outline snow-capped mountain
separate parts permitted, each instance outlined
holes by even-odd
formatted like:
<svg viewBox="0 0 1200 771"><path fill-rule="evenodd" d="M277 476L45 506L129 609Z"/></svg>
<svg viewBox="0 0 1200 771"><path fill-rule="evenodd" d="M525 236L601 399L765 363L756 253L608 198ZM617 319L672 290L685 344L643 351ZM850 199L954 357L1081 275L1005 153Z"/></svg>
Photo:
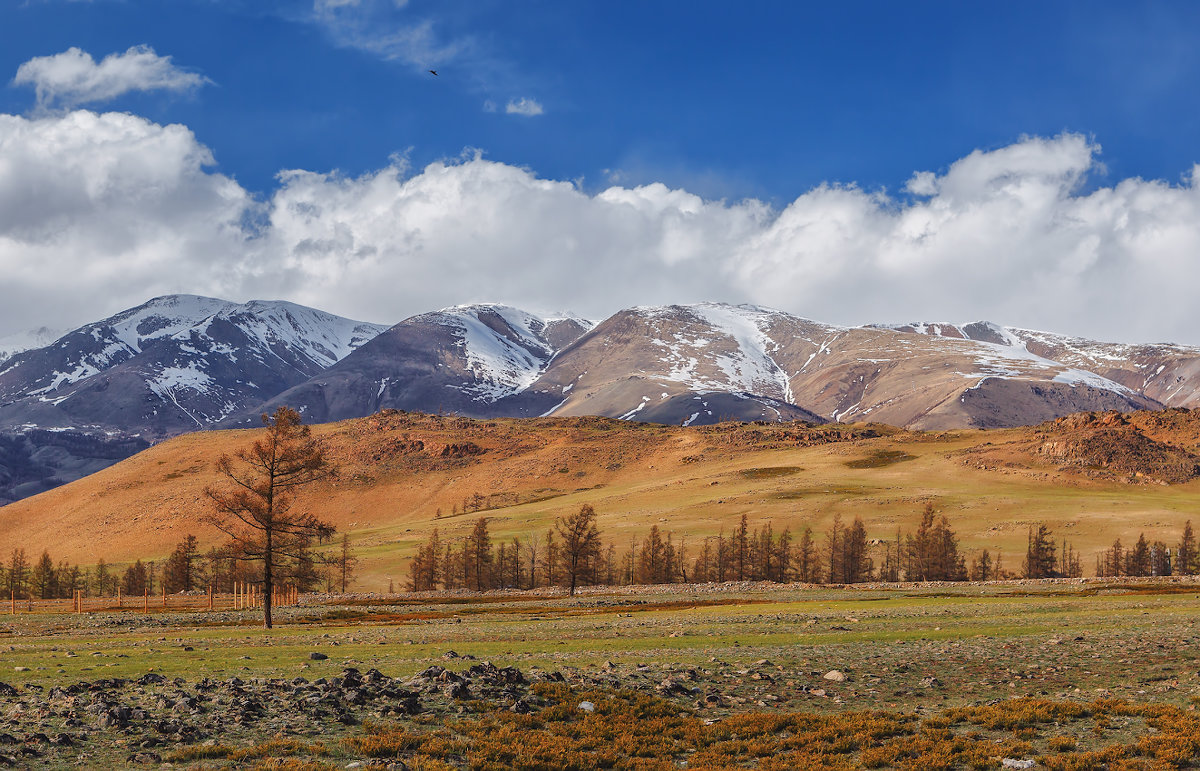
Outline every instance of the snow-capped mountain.
<svg viewBox="0 0 1200 771"><path fill-rule="evenodd" d="M142 305L69 332L52 345L28 351L11 359L0 368L0 404L23 397L46 395L129 360L140 353L149 344L187 329L219 311L234 305L222 300L185 295L155 298Z"/></svg>
<svg viewBox="0 0 1200 771"><path fill-rule="evenodd" d="M685 306L641 307L621 311L598 325L557 358L529 390L558 397L546 414L561 415L599 414L622 418L691 425L712 423L725 419L758 420L802 419L819 422L823 419L800 406L792 391L787 365L789 351L778 340L790 343L793 336L816 324L758 307L707 303Z"/></svg>
<svg viewBox="0 0 1200 771"><path fill-rule="evenodd" d="M1129 344L1104 342L1040 331L998 325L988 322L975 322L968 324L926 323L880 326L892 330L953 340L971 341L991 346L1000 358L1010 360L1019 370L1021 361L1028 361L1026 372L1036 380L1041 375L1057 372L1054 382L1090 385L1100 389L1135 395L1161 406L1194 408L1200 405L1200 348L1169 343L1153 344ZM1040 372L1027 372L1031 368Z"/></svg>
<svg viewBox="0 0 1200 771"><path fill-rule="evenodd" d="M875 421L916 429L981 428L1033 424L1078 411L1200 406L1200 349L1176 345L1121 345L980 322L961 324L924 323L839 327L764 308L710 303L625 309L598 324L566 314L547 317L499 304L463 305L413 316L387 329L284 302L235 303L204 297L168 296L86 326L0 363L0 439L16 443L0 448L0 501L7 468L41 469L34 480L8 485L33 492L116 459L142 441L213 426L232 427L257 424L259 414L284 404L298 408L312 423L358 417L389 408L480 417L601 415L631 420L697 425L727 420Z"/></svg>
<svg viewBox="0 0 1200 771"><path fill-rule="evenodd" d="M1163 405L1128 374L1139 371L1147 385L1160 387L1200 364L1200 351L1180 346L1138 347L1118 347L1010 329L993 324L838 327L759 307L705 303L626 309L595 325L575 319L551 321L504 305L461 306L408 318L320 375L277 396L265 405L293 404L318 421L355 417L387 407L473 416L602 415L627 419L695 425L727 419L755 420L876 421L914 428L998 427L1034 423L1080 410L1156 408ZM561 342L550 342L556 323L570 332ZM234 418L241 425L260 411L257 407ZM1158 374L1146 379L1151 363ZM1171 365L1157 370L1165 356ZM1195 392L1175 387L1176 395Z"/></svg>
<svg viewBox="0 0 1200 771"><path fill-rule="evenodd" d="M0 368L0 425L35 425L42 428L98 428L160 437L213 424L232 412L263 401L325 369L385 328L353 321L290 303L254 301L243 305L206 297L175 295L160 298L68 333L50 346L16 355Z"/></svg>
<svg viewBox="0 0 1200 771"><path fill-rule="evenodd" d="M242 305L212 298L177 295L159 298L65 334L47 346L25 351L0 364L0 438L8 441L6 454L0 461L0 500L38 491L104 467L162 437L211 426L231 413L255 405L329 367L386 327L356 322L290 303L255 301Z"/></svg>
<svg viewBox="0 0 1200 771"><path fill-rule="evenodd" d="M261 408L252 409L232 419L235 424L249 423L257 413L283 403L294 406L315 422L363 416L384 408L453 413L478 417L536 415L554 406L550 396L530 388L561 349L567 347L593 326L590 321L571 316L546 318L502 304L482 304L457 306L415 316L398 323L317 376L278 395Z"/></svg>

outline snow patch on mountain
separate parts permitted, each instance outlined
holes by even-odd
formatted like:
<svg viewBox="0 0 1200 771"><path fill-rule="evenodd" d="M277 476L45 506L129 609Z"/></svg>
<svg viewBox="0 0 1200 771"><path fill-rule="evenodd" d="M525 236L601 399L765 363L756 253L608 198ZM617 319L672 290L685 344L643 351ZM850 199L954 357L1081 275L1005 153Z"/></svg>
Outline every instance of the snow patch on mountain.
<svg viewBox="0 0 1200 771"><path fill-rule="evenodd" d="M1061 342L1063 338L1045 333L1032 333L984 321L969 324L917 323L906 325L872 325L935 338L971 357L980 370L975 372L957 372L964 378L977 380L973 388L978 387L986 379L992 377L1021 380L1045 379L1074 386L1081 385L1115 392L1127 396L1136 396L1137 392L1117 382L1095 373L1064 362L1050 359L1031 352L1028 347L1028 339L1049 342L1049 338L1056 338L1055 343ZM1090 343L1093 348L1111 347L1107 343ZM1080 356L1094 363L1097 358Z"/></svg>
<svg viewBox="0 0 1200 771"><path fill-rule="evenodd" d="M548 325L558 322L574 322L580 325L585 331L589 331L597 326L598 322L584 318L570 311L557 311L541 317L545 324Z"/></svg>
<svg viewBox="0 0 1200 771"><path fill-rule="evenodd" d="M251 301L244 305L222 311L214 317L235 323L252 336L263 342L269 348L280 345L305 357L322 368L332 365L369 340L386 330L387 326L355 321L285 301Z"/></svg>
<svg viewBox="0 0 1200 771"><path fill-rule="evenodd" d="M651 343L664 350L660 362L667 371L653 374L666 380L687 385L689 390L755 394L793 402L794 398L787 373L771 355L779 350L779 344L767 335L771 323L781 316L779 312L748 305L735 306L717 303L703 303L694 305L658 307L639 307L634 311L660 328ZM673 327L682 326L682 331L669 331Z"/></svg>
<svg viewBox="0 0 1200 771"><path fill-rule="evenodd" d="M779 344L768 336L767 329L780 312L749 305L736 306L712 303L705 303L689 307L715 329L736 341L737 348L734 354L716 357L715 362L725 374L730 384L745 392L780 398L790 403L795 401L786 371L777 364L772 354L779 351Z"/></svg>
<svg viewBox="0 0 1200 771"><path fill-rule="evenodd" d="M89 331L97 340L114 339L124 344L132 354L141 353L149 342L173 336L198 324L217 313L237 306L229 301L193 295L170 295L155 298L141 306L128 310L83 329Z"/></svg>
<svg viewBox="0 0 1200 771"><path fill-rule="evenodd" d="M433 314L437 322L454 329L459 339L457 344L465 361L465 369L475 379L463 383L459 388L479 401L492 402L522 392L536 381L555 352L543 336L549 320L522 310L501 304L478 304L452 307Z"/></svg>

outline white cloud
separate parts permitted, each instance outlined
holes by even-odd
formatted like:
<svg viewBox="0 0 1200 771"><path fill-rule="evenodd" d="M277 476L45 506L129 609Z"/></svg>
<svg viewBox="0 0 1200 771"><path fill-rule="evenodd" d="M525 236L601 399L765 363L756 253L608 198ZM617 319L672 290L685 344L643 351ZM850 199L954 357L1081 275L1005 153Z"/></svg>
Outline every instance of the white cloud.
<svg viewBox="0 0 1200 771"><path fill-rule="evenodd" d="M101 317L137 298L168 292L237 293L242 285L237 277L246 249L241 221L253 213L254 202L235 181L206 170L213 157L183 125L161 126L129 114L80 112L34 119L0 114L0 284L0 328L20 329L36 318L60 318L68 325Z"/></svg>
<svg viewBox="0 0 1200 771"><path fill-rule="evenodd" d="M164 292L187 291L244 300L254 297L290 299L358 318L389 322L429 309L474 300L501 300L537 309L567 307L597 318L629 305L707 300L750 301L833 322L987 319L1109 339L1200 343L1193 293L1200 280L1200 191L1193 176L1179 185L1131 178L1092 189L1099 148L1084 137L1030 138L997 150L971 153L939 173L916 173L903 199L850 186L819 185L778 211L758 201L714 202L658 183L586 193L573 183L541 179L529 170L472 157L411 171L401 159L358 179L306 171L287 171L269 200L258 203L233 181L210 170L210 154L184 126L160 126L133 116L82 112L43 118L0 117L0 334L42 324L61 327L94 319Z"/></svg>
<svg viewBox="0 0 1200 771"><path fill-rule="evenodd" d="M435 30L433 21L429 19L415 19L409 14L397 14L407 3L388 0L314 0L311 20L326 30L337 45L362 50L386 60L399 61L420 70L444 65L471 51L474 43L468 38L444 39Z"/></svg>
<svg viewBox="0 0 1200 771"><path fill-rule="evenodd" d="M507 103L505 111L508 114L514 114L529 117L540 115L544 113L543 106L535 100L530 98L522 97L522 98L511 100Z"/></svg>
<svg viewBox="0 0 1200 771"><path fill-rule="evenodd" d="M75 47L54 55L33 58L20 66L13 81L13 85L26 85L35 87L39 108L56 104L64 107L108 101L128 92L158 90L189 91L211 82L201 75L181 70L173 64L170 57L159 56L149 46L133 46L123 53L109 54L98 65L90 54Z"/></svg>

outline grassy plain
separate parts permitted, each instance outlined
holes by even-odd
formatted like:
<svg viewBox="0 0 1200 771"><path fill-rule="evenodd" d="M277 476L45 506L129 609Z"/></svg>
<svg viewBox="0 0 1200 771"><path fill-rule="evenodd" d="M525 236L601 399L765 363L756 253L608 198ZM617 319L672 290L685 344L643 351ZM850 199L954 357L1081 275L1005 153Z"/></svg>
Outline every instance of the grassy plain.
<svg viewBox="0 0 1200 771"><path fill-rule="evenodd" d="M439 661L448 649L502 665L582 668L649 661L697 667L715 656L735 667L765 658L802 678L799 668L821 675L834 668L856 675L836 700L818 702L821 707L871 698L907 705L910 696L958 704L1014 695L1063 696L1102 688L1132 698L1149 692L1182 702L1200 693L1200 675L1193 663L1200 655L1200 587L1195 584L1004 583L934 588L817 589L733 584L691 588L642 587L619 591L589 590L574 599L556 595L402 595L335 604L278 609L280 627L264 632L254 611L144 614L138 611L77 615L20 614L0 616L3 661L29 670L4 674L9 682L52 682L93 677L128 677L152 671L171 677L254 675L276 677L343 666L376 667L395 676L408 675ZM928 676L945 681L945 689L895 693ZM317 664L306 657L313 650L329 653L329 660ZM887 663L907 662L900 673ZM1174 677L1149 676L1174 671Z"/></svg>
<svg viewBox="0 0 1200 771"><path fill-rule="evenodd" d="M1200 692L1200 586L1193 583L1104 583L1090 582L842 589L751 585L591 590L573 599L559 595L417 596L376 597L281 609L278 628L263 632L253 612L0 616L0 671L10 684L51 686L109 678L137 678L149 672L186 679L332 678L348 667L405 678L435 665L465 668L474 658L532 673L561 672L566 682L542 688L543 710L591 697L619 709L645 709L664 719L696 721L698 725L812 714L830 715L822 730L879 710L872 720L900 721L895 740L960 720L959 739L980 726L954 709L988 706L1050 715L1045 724L1026 717L987 737L1023 757L1098 752L1162 732L1146 721L1168 707L1175 719L1191 720ZM374 726L298 724L272 735L239 726L221 746L244 749L271 740L322 741L322 754L296 750L310 761L343 764L372 756L370 738L391 732L452 731L459 749L427 764L466 762L473 721L513 721L505 702L450 702L401 724L375 718ZM1062 768L1167 768L1152 757L1134 753L1115 765L1101 761ZM1000 757L977 749L944 767L998 767ZM811 767L858 767L877 755L861 755L865 745L839 759ZM879 744L880 767L938 767L888 755ZM699 750L682 739L669 750L670 764ZM768 731L759 739L775 741L795 733L795 728ZM119 754L140 737L127 731L114 746ZM416 743L388 757L413 760ZM221 765L246 762L210 755L206 762ZM550 718L521 730L549 731ZM686 691L663 691L668 679L681 683ZM845 679L825 678L834 669Z"/></svg>

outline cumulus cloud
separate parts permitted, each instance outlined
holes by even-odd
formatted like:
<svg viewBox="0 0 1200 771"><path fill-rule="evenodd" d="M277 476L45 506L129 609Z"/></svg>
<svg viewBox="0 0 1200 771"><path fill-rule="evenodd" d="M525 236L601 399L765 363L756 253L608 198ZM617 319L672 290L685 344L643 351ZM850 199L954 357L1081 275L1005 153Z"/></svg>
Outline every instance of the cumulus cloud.
<svg viewBox="0 0 1200 771"><path fill-rule="evenodd" d="M972 153L940 171L915 173L901 196L845 185L818 185L779 210L758 201L712 201L660 184L586 192L573 183L539 178L532 171L472 156L412 170L400 159L361 177L297 170L281 173L278 188L261 203L211 168L211 155L185 127L157 125L136 117L79 112L37 119L0 117L0 333L43 324L62 326L91 320L165 292L186 291L235 298L285 298L371 321L393 322L417 312L461 302L497 300L536 309L567 308L598 318L630 305L709 300L753 302L836 323L982 319L1121 341L1199 341L1192 288L1200 281L1200 193L1193 174L1180 184L1130 178L1096 188L1100 148L1085 137L1026 138L1005 148Z"/></svg>
<svg viewBox="0 0 1200 771"><path fill-rule="evenodd" d="M89 53L75 47L51 56L36 57L20 65L12 84L35 87L39 108L54 105L67 107L108 101L131 91L167 90L180 92L193 90L211 82L205 77L176 67L169 56L158 56L150 46L133 46L123 53L109 54L98 64Z"/></svg>
<svg viewBox="0 0 1200 771"><path fill-rule="evenodd" d="M543 106L537 101L531 98L521 97L522 98L510 100L507 104L505 111L508 114L514 114L529 117L535 116L543 114L544 110Z"/></svg>
<svg viewBox="0 0 1200 771"><path fill-rule="evenodd" d="M220 294L240 292L239 264L246 254L243 221L253 213L254 202L235 181L210 171L212 156L183 125L162 126L129 114L80 112L34 119L0 114L0 329L23 329L38 318L62 319L66 326L97 318L156 294L185 291Z"/></svg>
<svg viewBox="0 0 1200 771"><path fill-rule="evenodd" d="M753 288L764 303L786 305L821 317L847 321L864 318L892 320L966 320L985 317L1016 326L1026 325L1122 340L1174 338L1200 342L1187 296L1200 274L1200 195L1194 172L1184 185L1130 178L1086 194L1080 191L1090 172L1099 170L1099 147L1078 134L1049 139L1030 138L991 152L976 151L952 164L944 174L915 174L907 189L920 199L906 203L853 187L822 186L797 198L761 232L740 246L730 263L732 281Z"/></svg>

